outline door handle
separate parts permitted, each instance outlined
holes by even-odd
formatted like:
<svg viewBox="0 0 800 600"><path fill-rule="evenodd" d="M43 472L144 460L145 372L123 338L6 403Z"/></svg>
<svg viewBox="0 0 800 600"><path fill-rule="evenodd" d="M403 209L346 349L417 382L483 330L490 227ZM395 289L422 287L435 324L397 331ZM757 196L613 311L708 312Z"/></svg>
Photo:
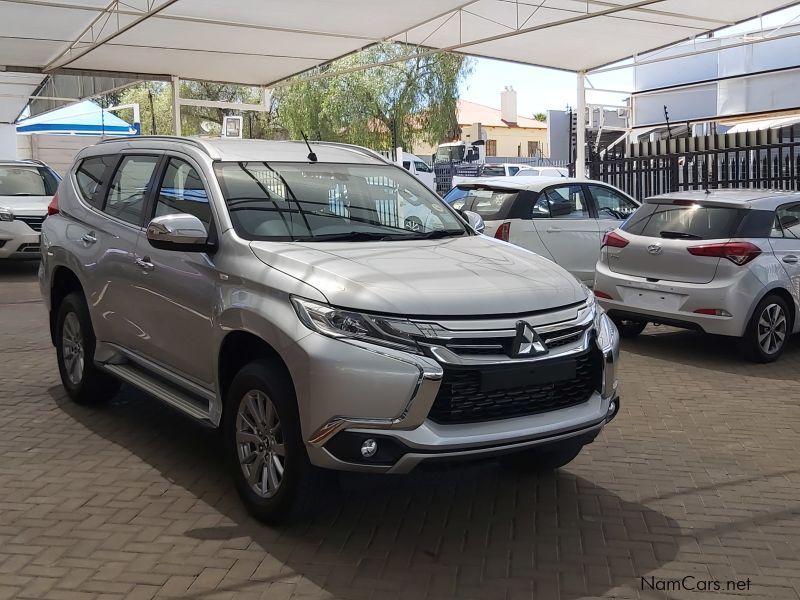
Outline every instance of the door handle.
<svg viewBox="0 0 800 600"><path fill-rule="evenodd" d="M153 270L155 265L151 262L149 256L143 257L136 257L135 261L138 266L144 270L147 271Z"/></svg>
<svg viewBox="0 0 800 600"><path fill-rule="evenodd" d="M546 229L547 232L550 233L562 232L563 231L562 228L557 227L553 227L551 226Z"/></svg>
<svg viewBox="0 0 800 600"><path fill-rule="evenodd" d="M794 264L798 263L798 257L794 255L787 255L782 258L782 262L789 264Z"/></svg>
<svg viewBox="0 0 800 600"><path fill-rule="evenodd" d="M97 238L95 237L94 232L89 232L87 233L86 233L80 238L82 242L86 243L87 244L93 244L97 242Z"/></svg>

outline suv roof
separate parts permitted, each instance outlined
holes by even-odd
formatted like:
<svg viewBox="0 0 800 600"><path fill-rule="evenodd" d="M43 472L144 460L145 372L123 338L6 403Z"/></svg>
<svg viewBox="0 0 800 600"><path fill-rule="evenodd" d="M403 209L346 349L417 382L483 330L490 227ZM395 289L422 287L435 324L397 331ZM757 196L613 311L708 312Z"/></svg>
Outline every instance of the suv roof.
<svg viewBox="0 0 800 600"><path fill-rule="evenodd" d="M208 155L212 160L227 161L267 161L290 162L308 162L308 148L303 141L244 140L236 139L213 139L167 136L138 136L127 138L115 138L101 141L81 156L118 152L128 148L173 149L177 146L190 145ZM391 164L378 154L368 149L359 146L327 142L309 141L320 163L377 164Z"/></svg>

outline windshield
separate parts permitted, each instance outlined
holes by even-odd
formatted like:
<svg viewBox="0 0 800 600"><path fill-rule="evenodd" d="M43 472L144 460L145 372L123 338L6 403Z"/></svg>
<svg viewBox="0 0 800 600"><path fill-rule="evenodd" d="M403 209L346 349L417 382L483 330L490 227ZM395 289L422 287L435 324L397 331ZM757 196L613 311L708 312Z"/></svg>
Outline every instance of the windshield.
<svg viewBox="0 0 800 600"><path fill-rule="evenodd" d="M367 240L371 239L390 240L466 235L467 231L461 219L419 181L405 171L393 166L305 163L219 162L214 166L237 235L250 240L266 240L323 241L332 239Z"/></svg>
<svg viewBox="0 0 800 600"><path fill-rule="evenodd" d="M21 165L0 165L0 196L50 196L54 195L58 186L58 178L48 169L44 167Z"/></svg>
<svg viewBox="0 0 800 600"><path fill-rule="evenodd" d="M439 146L436 153L436 162L459 162L463 161L465 154L465 145L454 145L452 146Z"/></svg>

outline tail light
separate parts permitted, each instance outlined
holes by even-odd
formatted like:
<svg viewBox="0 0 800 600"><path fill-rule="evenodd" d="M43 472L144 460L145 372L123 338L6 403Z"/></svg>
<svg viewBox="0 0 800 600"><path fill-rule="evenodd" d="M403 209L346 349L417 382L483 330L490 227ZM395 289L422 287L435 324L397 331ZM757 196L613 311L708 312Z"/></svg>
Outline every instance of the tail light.
<svg viewBox="0 0 800 600"><path fill-rule="evenodd" d="M609 247L622 248L626 247L630 242L615 231L605 232L601 245L601 249L607 246Z"/></svg>
<svg viewBox="0 0 800 600"><path fill-rule="evenodd" d="M59 214L58 195L57 191L52 198L47 208L47 216Z"/></svg>
<svg viewBox="0 0 800 600"><path fill-rule="evenodd" d="M736 242L731 242L701 245L688 247L689 253L696 256L725 258L738 265L741 266L751 261L761 253L761 249L757 246L749 242L740 241Z"/></svg>
<svg viewBox="0 0 800 600"><path fill-rule="evenodd" d="M612 299L612 296L609 294L600 290L594 290L593 294L594 293L595 297L599 298L608 299Z"/></svg>
<svg viewBox="0 0 800 600"><path fill-rule="evenodd" d="M498 228L495 233L494 237L501 240L505 241L509 241L510 233L510 222L503 222Z"/></svg>

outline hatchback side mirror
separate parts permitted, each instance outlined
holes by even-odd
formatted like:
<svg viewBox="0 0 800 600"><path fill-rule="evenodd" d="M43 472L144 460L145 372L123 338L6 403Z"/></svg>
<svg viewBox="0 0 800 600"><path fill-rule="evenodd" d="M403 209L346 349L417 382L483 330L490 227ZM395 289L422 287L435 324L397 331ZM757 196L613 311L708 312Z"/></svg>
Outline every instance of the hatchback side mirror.
<svg viewBox="0 0 800 600"><path fill-rule="evenodd" d="M461 213L467 221L472 228L476 231L481 234L485 231L485 224L483 218L477 213L472 211L468 211L462 210Z"/></svg>
<svg viewBox="0 0 800 600"><path fill-rule="evenodd" d="M183 213L155 217L148 225L146 234L149 242L152 246L159 249L192 252L203 252L209 249L208 233L204 224L194 215Z"/></svg>

